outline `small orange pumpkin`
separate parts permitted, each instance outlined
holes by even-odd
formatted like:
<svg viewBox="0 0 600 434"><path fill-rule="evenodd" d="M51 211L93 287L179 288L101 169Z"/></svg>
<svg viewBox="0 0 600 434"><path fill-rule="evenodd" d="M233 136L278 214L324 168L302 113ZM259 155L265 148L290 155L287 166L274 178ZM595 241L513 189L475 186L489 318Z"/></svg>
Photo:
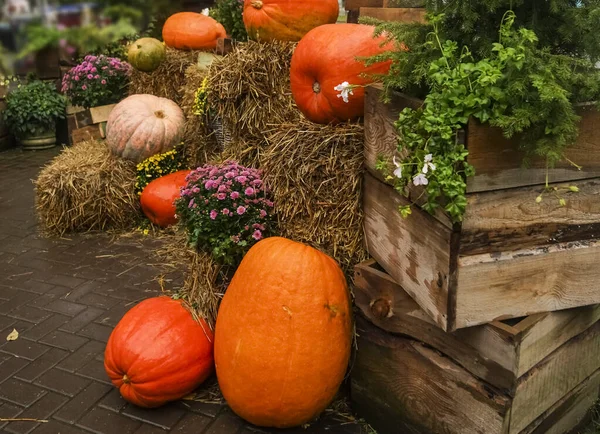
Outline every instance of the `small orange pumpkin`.
<svg viewBox="0 0 600 434"><path fill-rule="evenodd" d="M377 63L367 67L362 60L356 58L369 57L393 49L393 44L381 45L386 40L384 36L374 38L374 27L360 24L333 24L318 27L310 31L298 44L292 57L290 75L292 93L298 107L310 121L322 124L337 123L355 119L364 114L364 86L374 80L368 75L388 73L391 61ZM335 88L345 83L356 86L348 96L347 102L341 97L342 91Z"/></svg>
<svg viewBox="0 0 600 434"><path fill-rule="evenodd" d="M215 360L218 382L224 396L232 410L244 419L258 426L284 428L302 425L319 415L333 399L344 377L350 356L351 342L351 304L344 274L333 259L311 247L281 237L272 237L260 241L249 250L236 272L224 296L218 313L215 335Z"/></svg>
<svg viewBox="0 0 600 434"><path fill-rule="evenodd" d="M205 321L196 322L189 311L183 306L181 301L162 296L144 300L126 313L110 335L105 352L104 361L105 370L113 383L126 400L140 407L153 408L186 396L199 386L213 371L213 335Z"/></svg>
<svg viewBox="0 0 600 434"><path fill-rule="evenodd" d="M173 48L183 50L210 50L215 49L219 38L226 38L226 31L222 25L212 18L199 13L189 12L181 12L173 15L168 18L163 27L162 33L163 39L166 45Z"/></svg>
<svg viewBox="0 0 600 434"><path fill-rule="evenodd" d="M336 23L339 13L339 7L338 0L244 0L243 19L247 32L251 39L268 42L273 40L298 41L310 30L320 25Z"/></svg>
<svg viewBox="0 0 600 434"><path fill-rule="evenodd" d="M183 170L163 176L152 181L145 187L140 198L141 207L147 218L153 223L162 227L166 227L175 224L177 220L175 216L176 212L174 202L180 195L180 189L186 185L186 177L192 172L189 170Z"/></svg>

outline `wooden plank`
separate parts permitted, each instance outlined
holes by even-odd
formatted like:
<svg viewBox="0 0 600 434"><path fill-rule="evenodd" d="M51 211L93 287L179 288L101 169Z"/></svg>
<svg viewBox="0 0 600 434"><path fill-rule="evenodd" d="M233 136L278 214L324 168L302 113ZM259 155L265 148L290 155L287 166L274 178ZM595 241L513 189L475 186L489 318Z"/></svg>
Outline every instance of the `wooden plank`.
<svg viewBox="0 0 600 434"><path fill-rule="evenodd" d="M510 339L502 329L493 324L470 328L467 333L462 334L458 332L454 334L444 332L425 314L411 297L386 273L375 268L373 260L359 264L355 267L354 282L355 302L365 317L378 327L386 331L407 336L425 343L444 354L475 376L509 393L514 393L517 382L516 370L518 343L515 339ZM484 355L478 348L490 349Z"/></svg>
<svg viewBox="0 0 600 434"><path fill-rule="evenodd" d="M469 194L465 217L462 225L460 251L461 255L496 252L537 246L548 243L565 242L594 238L600 231L600 178L575 183L579 189L577 193L569 192L568 187L573 183L555 184L551 185L562 190L561 196L566 200L566 206L561 206L557 198L551 194L545 194L541 203L536 203L535 199L544 190L540 187L528 187L490 192Z"/></svg>
<svg viewBox="0 0 600 434"><path fill-rule="evenodd" d="M505 432L509 414L510 400L476 379L458 365L418 342L385 333L358 316L357 320L358 350L351 376L351 395L354 408L374 426L380 434L415 433L473 434L499 434Z"/></svg>
<svg viewBox="0 0 600 434"><path fill-rule="evenodd" d="M562 346L528 372L520 381L514 399L512 408L509 433L520 433L538 417L600 368L600 321Z"/></svg>
<svg viewBox="0 0 600 434"><path fill-rule="evenodd" d="M232 52L234 47L234 43L232 39L228 38L218 38L217 41L216 51L217 55L221 55L222 56L228 54Z"/></svg>
<svg viewBox="0 0 600 434"><path fill-rule="evenodd" d="M600 370L597 371L565 396L519 434L551 434L578 433L581 431L576 428L582 428L590 419L590 411L597 402L600 390Z"/></svg>
<svg viewBox="0 0 600 434"><path fill-rule="evenodd" d="M86 127L78 129L72 132L72 144L74 145L81 142L89 140L94 140L101 139L101 135L99 129L97 125L91 125Z"/></svg>
<svg viewBox="0 0 600 434"><path fill-rule="evenodd" d="M468 192L486 191L532 185L544 185L546 178L546 165L544 160L534 160L528 169L522 169L523 153L518 150L518 143L514 140L507 140L499 129L483 125L475 121L471 121L468 126L467 145L469 152L468 161L475 167L476 175L468 180L467 187ZM557 164L556 168L550 170L549 177L551 182L561 182L600 177L600 112L586 106L578 108L578 114L582 117L579 127L580 133L577 142L568 148L566 154L567 158L584 167L580 171L566 160Z"/></svg>
<svg viewBox="0 0 600 434"><path fill-rule="evenodd" d="M425 24L426 9L422 8L384 8L362 7L360 9L360 17L369 17L389 22L391 21L398 22L411 23L416 22Z"/></svg>
<svg viewBox="0 0 600 434"><path fill-rule="evenodd" d="M344 6L346 10L357 10L363 7L383 7L384 0L346 0Z"/></svg>
<svg viewBox="0 0 600 434"><path fill-rule="evenodd" d="M436 220L415 209L410 219L403 219L398 211L398 206L403 206L408 203L390 187L366 173L363 198L365 239L366 249L377 261L417 302L421 307L441 328L446 329L454 320L447 315L453 308L449 291L451 231Z"/></svg>
<svg viewBox="0 0 600 434"><path fill-rule="evenodd" d="M594 305L579 308L535 315L535 324L528 324L524 321L516 326L516 328L526 327L520 338L519 363L517 367L517 376L522 376L555 350L574 337L579 335L600 320L600 305Z"/></svg>
<svg viewBox="0 0 600 434"><path fill-rule="evenodd" d="M597 261L600 256L600 241L588 240L499 253L483 254L458 258L458 281L456 307L456 328L468 327L500 319L516 318L542 312L554 311L600 303L600 268ZM416 219L419 225L423 223L422 219Z"/></svg>
<svg viewBox="0 0 600 434"><path fill-rule="evenodd" d="M107 105L95 107L90 108L90 113L93 124L97 124L108 121L108 118L111 112L117 104L110 104L112 105Z"/></svg>
<svg viewBox="0 0 600 434"><path fill-rule="evenodd" d="M66 114L69 115L73 115L77 113L87 110L82 107L78 106L74 106L70 104L68 104L66 108Z"/></svg>

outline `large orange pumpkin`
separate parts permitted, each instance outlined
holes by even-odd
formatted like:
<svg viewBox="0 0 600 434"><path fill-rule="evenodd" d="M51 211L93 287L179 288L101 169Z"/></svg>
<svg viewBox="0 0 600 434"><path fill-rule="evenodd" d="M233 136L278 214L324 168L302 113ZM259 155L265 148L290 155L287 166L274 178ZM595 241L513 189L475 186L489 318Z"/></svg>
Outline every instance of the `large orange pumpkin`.
<svg viewBox="0 0 600 434"><path fill-rule="evenodd" d="M243 19L248 35L254 40L265 41L281 40L286 41L298 41L308 32L315 27L336 22L339 14L339 7L338 0L245 0L244 4Z"/></svg>
<svg viewBox="0 0 600 434"><path fill-rule="evenodd" d="M170 225L175 224L177 220L175 216L176 212L174 201L180 197L180 189L187 184L186 177L192 172L189 170L184 170L163 176L152 181L145 187L140 198L141 207L147 218L153 223L162 227L166 227Z"/></svg>
<svg viewBox="0 0 600 434"><path fill-rule="evenodd" d="M349 360L351 345L351 307L345 276L332 258L308 246L284 238L272 237L260 241L251 248L240 264L223 298L217 318L215 337L215 363L219 385L228 404L239 416L258 426L283 428L302 425L319 415L332 400L344 377Z"/></svg>
<svg viewBox="0 0 600 434"><path fill-rule="evenodd" d="M292 94L298 107L310 121L323 124L344 122L364 115L364 90L363 86L372 82L371 74L386 74L392 61L382 62L366 67L363 61L357 59L357 57L369 57L394 48L392 43L381 46L386 37L373 38L374 27L357 24L336 24L320 26L310 31L299 43L292 57L290 77ZM360 86L352 89L347 102L339 95L343 93L335 88L344 83Z"/></svg>
<svg viewBox="0 0 600 434"><path fill-rule="evenodd" d="M165 152L171 149L176 145L180 143L184 128L185 118L182 110L171 100L150 95L142 94L130 96L118 104L111 112L108 119L106 129L106 143L112 153L123 158L131 160L137 163L153 155Z"/></svg>
<svg viewBox="0 0 600 434"><path fill-rule="evenodd" d="M165 44L170 47L183 50L210 50L215 49L219 38L226 38L226 31L222 25L212 18L199 13L189 12L181 12L173 15L168 18L163 27L162 34Z"/></svg>
<svg viewBox="0 0 600 434"><path fill-rule="evenodd" d="M183 307L181 301L162 296L145 300L127 312L110 335L105 352L104 361L105 370L113 383L126 400L141 407L153 408L184 397L200 385L213 371L213 335L205 321L196 322L189 311Z"/></svg>

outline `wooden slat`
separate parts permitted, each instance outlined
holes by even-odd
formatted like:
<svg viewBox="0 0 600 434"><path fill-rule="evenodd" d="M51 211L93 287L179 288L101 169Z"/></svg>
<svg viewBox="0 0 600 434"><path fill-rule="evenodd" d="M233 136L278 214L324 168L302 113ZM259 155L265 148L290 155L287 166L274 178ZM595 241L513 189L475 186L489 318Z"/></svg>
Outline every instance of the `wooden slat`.
<svg viewBox="0 0 600 434"><path fill-rule="evenodd" d="M503 137L501 130L482 125L475 121L471 121L468 126L467 144L469 151L468 161L475 167L476 173L475 177L469 179L467 188L469 192L486 191L532 185L544 185L546 178L546 166L545 161L541 160L532 161L530 167L526 169L522 168L523 154L519 152L517 142ZM579 127L580 133L577 142L568 148L566 155L570 160L584 167L580 171L567 161L560 162L555 168L550 170L549 177L551 182L561 182L600 177L600 112L588 107L582 107L577 111L582 117Z"/></svg>
<svg viewBox="0 0 600 434"><path fill-rule="evenodd" d="M346 0L344 6L346 10L357 10L363 7L383 7L384 0Z"/></svg>
<svg viewBox="0 0 600 434"><path fill-rule="evenodd" d="M536 315L529 318L535 319L535 323L530 325L525 320L515 327L526 327L520 338L519 363L517 369L517 376L522 376L541 361L545 357L574 337L579 335L600 320L600 304L585 307Z"/></svg>
<svg viewBox="0 0 600 434"><path fill-rule="evenodd" d="M462 330L454 334L443 332L429 317L387 273L374 269L374 261L359 264L355 267L354 284L355 303L373 324L386 331L407 336L425 343L449 357L472 374L509 393L514 392L517 382L516 370L518 343L516 339L512 338L493 324L466 329L467 333L461 334ZM480 347L490 350L485 355L475 348Z"/></svg>
<svg viewBox="0 0 600 434"><path fill-rule="evenodd" d="M408 203L389 186L379 181L367 173L365 177L363 205L364 203L364 223L366 248L377 261L417 302L426 313L431 316L438 325L445 330L448 325L449 300L450 252L452 232L433 218L426 218L421 210L415 209L410 219L403 219L398 211L398 207Z"/></svg>
<svg viewBox="0 0 600 434"><path fill-rule="evenodd" d="M358 350L351 378L351 394L354 408L382 434L413 433L476 434L499 434L506 431L510 401L507 397L497 394L488 386L477 380L466 371L438 353L415 341L386 334L360 317L357 318Z"/></svg>
<svg viewBox="0 0 600 434"><path fill-rule="evenodd" d="M597 402L599 396L600 386L600 369L575 388L524 430L520 434L560 434L571 433L575 434L584 432L583 427L589 422L591 410Z"/></svg>
<svg viewBox="0 0 600 434"><path fill-rule="evenodd" d="M90 125L73 131L71 136L73 145L84 141L91 140L101 139L102 138L99 130L98 125Z"/></svg>
<svg viewBox="0 0 600 434"><path fill-rule="evenodd" d="M400 7L405 8L421 8L425 7L425 0L383 0L383 4L382 7L387 8L396 8Z"/></svg>
<svg viewBox="0 0 600 434"><path fill-rule="evenodd" d="M490 192L469 194L465 217L462 226L460 251L461 255L496 252L525 248L550 243L574 241L592 238L600 232L600 179L576 182L580 192L568 192L571 183L551 185L561 189L561 195L566 201L566 206L560 206L558 199L552 194L545 194L541 203L536 203L535 199L543 191L542 187L528 187Z"/></svg>
<svg viewBox="0 0 600 434"><path fill-rule="evenodd" d="M514 318L542 312L554 311L600 303L600 268L597 261L600 256L600 241L593 240L559 244L509 252L486 254L458 258L458 280L456 310L456 328L468 327L499 319Z"/></svg>
<svg viewBox="0 0 600 434"><path fill-rule="evenodd" d="M384 21L392 21L397 22L412 23L414 22L425 23L426 10L422 8L384 8L362 7L360 9L360 17L369 17L378 19Z"/></svg>
<svg viewBox="0 0 600 434"><path fill-rule="evenodd" d="M556 403L569 392L600 368L600 323L596 323L593 327L566 343L541 362L521 379L513 403L509 434L518 433L525 429L533 421Z"/></svg>
<svg viewBox="0 0 600 434"><path fill-rule="evenodd" d="M112 105L107 105L96 107L90 108L90 113L93 124L97 124L102 122L106 122L111 112L117 104L110 104Z"/></svg>

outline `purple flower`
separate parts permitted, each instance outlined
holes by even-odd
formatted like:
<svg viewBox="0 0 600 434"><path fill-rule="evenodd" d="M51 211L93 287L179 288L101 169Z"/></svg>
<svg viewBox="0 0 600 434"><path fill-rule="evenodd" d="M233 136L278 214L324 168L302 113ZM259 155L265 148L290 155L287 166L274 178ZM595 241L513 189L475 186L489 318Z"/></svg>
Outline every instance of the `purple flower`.
<svg viewBox="0 0 600 434"><path fill-rule="evenodd" d="M266 200L265 203L268 207L273 207L274 205L274 203L272 201Z"/></svg>
<svg viewBox="0 0 600 434"><path fill-rule="evenodd" d="M242 206L239 206L236 211L237 211L238 216L239 215L243 215L246 211L246 207Z"/></svg>
<svg viewBox="0 0 600 434"><path fill-rule="evenodd" d="M245 192L246 196L252 196L254 193L254 189L251 187L247 187L249 188L246 188Z"/></svg>
<svg viewBox="0 0 600 434"><path fill-rule="evenodd" d="M231 214L230 213L229 209L225 208L222 210L222 214L227 215Z"/></svg>
<svg viewBox="0 0 600 434"><path fill-rule="evenodd" d="M260 240L262 237L262 232L259 230L257 230L253 233L252 238L254 238L256 240Z"/></svg>
<svg viewBox="0 0 600 434"><path fill-rule="evenodd" d="M247 181L247 177L243 176L238 176L236 179L236 181L242 184L243 184Z"/></svg>
<svg viewBox="0 0 600 434"><path fill-rule="evenodd" d="M77 75L75 75L74 78L75 81L79 81L80 79L81 78Z"/></svg>
<svg viewBox="0 0 600 434"><path fill-rule="evenodd" d="M106 80L102 80L101 83L102 85L106 85L107 84Z"/></svg>
<svg viewBox="0 0 600 434"><path fill-rule="evenodd" d="M82 88L82 90L85 90L83 91L87 90L87 86L85 85L83 85Z"/></svg>
<svg viewBox="0 0 600 434"><path fill-rule="evenodd" d="M218 193L217 195L217 199L219 200L223 200L226 199L227 196L226 193Z"/></svg>
<svg viewBox="0 0 600 434"><path fill-rule="evenodd" d="M234 191L230 194L231 199L235 200L235 199L239 198L240 194L238 193L240 192Z"/></svg>
<svg viewBox="0 0 600 434"><path fill-rule="evenodd" d="M194 200L193 198L189 201L188 208L192 208L194 205Z"/></svg>
<svg viewBox="0 0 600 434"><path fill-rule="evenodd" d="M213 220L215 220L218 214L218 212L214 209L210 211L210 218Z"/></svg>
<svg viewBox="0 0 600 434"><path fill-rule="evenodd" d="M234 178L235 177L235 173L230 171L225 174L225 178L230 179Z"/></svg>
<svg viewBox="0 0 600 434"><path fill-rule="evenodd" d="M226 191L227 190L227 186L225 185L220 185L218 189L218 193L219 192L221 193Z"/></svg>
<svg viewBox="0 0 600 434"><path fill-rule="evenodd" d="M263 218L267 216L267 212L266 211L261 209L259 213L261 219L262 218Z"/></svg>
<svg viewBox="0 0 600 434"><path fill-rule="evenodd" d="M91 80L92 79L95 77L91 74L89 74L88 73L87 78Z"/></svg>
<svg viewBox="0 0 600 434"><path fill-rule="evenodd" d="M209 190L213 187L214 183L214 181L212 180L207 180L204 185L207 190Z"/></svg>

